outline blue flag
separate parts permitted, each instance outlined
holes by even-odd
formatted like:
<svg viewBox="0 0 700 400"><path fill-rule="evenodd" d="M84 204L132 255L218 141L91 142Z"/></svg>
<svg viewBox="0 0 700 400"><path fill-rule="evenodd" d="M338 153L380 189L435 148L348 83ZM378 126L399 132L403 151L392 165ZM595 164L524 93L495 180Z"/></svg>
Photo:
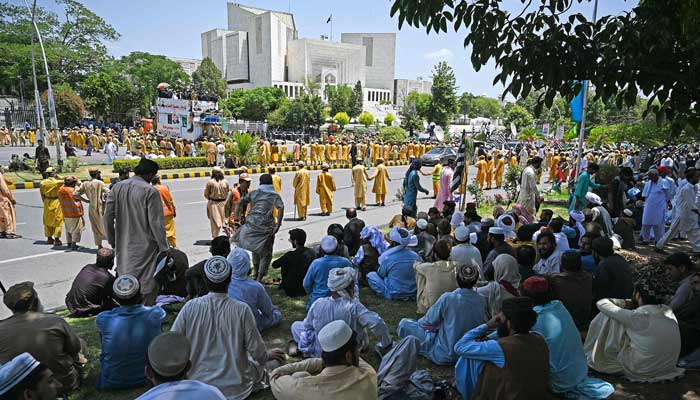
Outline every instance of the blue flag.
<svg viewBox="0 0 700 400"><path fill-rule="evenodd" d="M584 94L587 87L587 81L583 81L581 89L577 96L573 98L570 103L571 111L571 120L574 122L581 122L583 118L584 98Z"/></svg>

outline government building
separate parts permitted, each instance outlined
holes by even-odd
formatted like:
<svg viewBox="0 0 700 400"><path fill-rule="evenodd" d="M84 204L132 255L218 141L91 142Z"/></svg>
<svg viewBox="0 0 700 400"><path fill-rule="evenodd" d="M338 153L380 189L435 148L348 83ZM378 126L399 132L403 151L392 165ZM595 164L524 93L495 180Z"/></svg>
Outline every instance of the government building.
<svg viewBox="0 0 700 400"><path fill-rule="evenodd" d="M202 58L209 57L222 72L229 90L271 86L281 88L289 98L299 96L303 87L313 82L319 85L323 94L326 85L355 85L357 81L361 82L364 97L363 108L378 116L385 105L400 105L408 87L423 92L430 89L429 82L402 80L395 80L395 59L396 33L342 33L340 43L323 39L299 38L293 14L285 12L262 9L235 3L227 3L228 29L213 29L201 34Z"/></svg>

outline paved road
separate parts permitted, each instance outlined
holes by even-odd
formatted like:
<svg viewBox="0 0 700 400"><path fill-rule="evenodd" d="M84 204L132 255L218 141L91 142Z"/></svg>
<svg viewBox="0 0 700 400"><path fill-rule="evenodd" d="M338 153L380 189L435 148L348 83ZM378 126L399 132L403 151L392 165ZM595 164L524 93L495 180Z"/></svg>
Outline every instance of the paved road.
<svg viewBox="0 0 700 400"><path fill-rule="evenodd" d="M34 157L35 151L35 147L16 147L0 146L0 164L7 165L13 154L16 154L21 157L24 153L28 153L32 157ZM76 148L76 153L81 159L81 163L90 164L107 164L107 159L106 154L102 152L92 152L91 156L85 156L86 152ZM47 148L48 148L52 158L52 162L55 162L55 154L56 156L55 146L48 145ZM126 149L123 145L118 150L118 155L123 157L126 153ZM65 160L65 153L61 147L61 154L63 159Z"/></svg>
<svg viewBox="0 0 700 400"><path fill-rule="evenodd" d="M88 247L77 252L69 252L62 250L52 250L45 242L42 222L42 208L38 190L16 190L18 231L22 239L0 241L0 279L6 287L18 282L29 280L34 281L44 306L50 309L64 304L64 298L75 275L83 265L94 261L95 249L89 224L83 235L82 245ZM178 211L176 221L178 247L188 255L191 265L208 256L206 241L210 240L209 223L206 216L206 202L202 194L207 178L165 180L173 194ZM355 206L349 170L332 170L338 190L335 194L334 212L329 217L321 217L318 198L314 194L309 209L309 218L305 221L293 221L294 215L292 180L295 173L282 173L283 200L286 206L284 223L274 242L274 252L290 249L287 232L291 229L300 227L307 231L308 243L318 242L331 223L346 223L343 207ZM360 216L368 223L380 225L387 224L393 215L400 213L400 203L393 198L402 182L406 167L389 167L390 175L388 202L386 207L369 206L366 212L360 212ZM433 204L433 200L421 194L419 198L419 209L427 210ZM423 187L432 188L430 177L421 177ZM367 198L369 204L375 204L370 182ZM311 171L312 192L313 192L318 171ZM7 315L7 310L1 306L0 318ZM257 176L253 176L253 184L257 187Z"/></svg>

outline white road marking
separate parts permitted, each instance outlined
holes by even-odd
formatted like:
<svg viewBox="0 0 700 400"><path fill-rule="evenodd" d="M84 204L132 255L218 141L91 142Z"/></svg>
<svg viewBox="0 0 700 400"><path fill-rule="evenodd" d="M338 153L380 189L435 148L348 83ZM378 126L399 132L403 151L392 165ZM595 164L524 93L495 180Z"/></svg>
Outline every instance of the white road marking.
<svg viewBox="0 0 700 400"><path fill-rule="evenodd" d="M16 225L25 225L28 223L26 222L20 222L16 223Z"/></svg>
<svg viewBox="0 0 700 400"><path fill-rule="evenodd" d="M186 205L203 204L209 202L206 200L202 201L200 201L184 203Z"/></svg>
<svg viewBox="0 0 700 400"><path fill-rule="evenodd" d="M0 265L19 261L42 257L50 255L54 255L67 252L67 250L62 250L64 251L54 251L43 253L37 254L21 257L10 259L0 261Z"/></svg>

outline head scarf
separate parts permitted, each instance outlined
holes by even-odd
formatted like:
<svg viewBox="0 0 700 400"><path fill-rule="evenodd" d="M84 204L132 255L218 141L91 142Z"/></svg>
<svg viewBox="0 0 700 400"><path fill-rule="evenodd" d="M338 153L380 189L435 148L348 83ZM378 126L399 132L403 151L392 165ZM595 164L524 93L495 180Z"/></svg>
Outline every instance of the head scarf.
<svg viewBox="0 0 700 400"><path fill-rule="evenodd" d="M505 238L513 238L517 237L514 231L515 225L516 225L515 221L515 217L509 214L502 214L496 222L496 227L500 227L504 232ZM511 222L509 225L506 221L509 219Z"/></svg>
<svg viewBox="0 0 700 400"><path fill-rule="evenodd" d="M232 278L239 279L246 279L250 270L250 266L251 262L250 257L247 251L239 247L235 247L237 248L232 249L227 258L228 261L231 266L232 270Z"/></svg>
<svg viewBox="0 0 700 400"><path fill-rule="evenodd" d="M499 205L496 205L493 210L493 216L494 218L498 218L505 213L505 211L503 207Z"/></svg>
<svg viewBox="0 0 700 400"><path fill-rule="evenodd" d="M579 211L575 211L573 210L569 212L569 214L570 218L574 220L576 223L576 227L579 232L579 243L580 245L581 238L585 235L586 231L582 224L582 223L585 219L585 217L583 213Z"/></svg>
<svg viewBox="0 0 700 400"><path fill-rule="evenodd" d="M347 267L343 268L335 268L330 270L327 283L329 290L336 292L342 297L352 299L351 293L347 290L354 283L356 275L356 270L352 267Z"/></svg>
<svg viewBox="0 0 700 400"><path fill-rule="evenodd" d="M519 296L518 289L521 277L519 273L517 260L513 256L506 254L500 254L493 262L495 282L490 283L492 289L488 294L487 303L490 316L498 314L501 310L501 306L504 300L510 298Z"/></svg>
<svg viewBox="0 0 700 400"><path fill-rule="evenodd" d="M519 204L515 204L512 208L523 224L531 224L535 222L535 217L523 206Z"/></svg>
<svg viewBox="0 0 700 400"><path fill-rule="evenodd" d="M366 225L362 230L360 234L360 238L363 239L369 238L369 241L372 247L376 249L380 255L388 249L388 244L384 238L384 234L379 229L376 225Z"/></svg>
<svg viewBox="0 0 700 400"><path fill-rule="evenodd" d="M379 258L379 264L381 264L389 257L394 253L402 250L407 247L415 247L418 243L417 237L407 230L398 226L393 228L389 233L389 238L398 245L391 248L384 252ZM401 231L405 232L407 236L403 237L400 233Z"/></svg>

